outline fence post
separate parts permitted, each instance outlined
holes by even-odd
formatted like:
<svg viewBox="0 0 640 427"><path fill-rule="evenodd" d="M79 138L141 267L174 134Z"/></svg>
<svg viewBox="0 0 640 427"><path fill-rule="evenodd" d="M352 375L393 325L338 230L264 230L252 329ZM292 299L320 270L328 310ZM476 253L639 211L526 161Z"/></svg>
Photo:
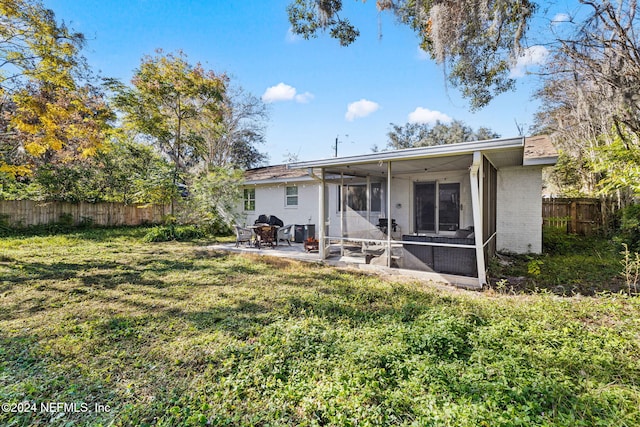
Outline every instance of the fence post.
<svg viewBox="0 0 640 427"><path fill-rule="evenodd" d="M574 200L572 200L570 206L570 215L571 219L570 228L570 233L574 234L577 233L577 225L578 221L577 214L577 202Z"/></svg>

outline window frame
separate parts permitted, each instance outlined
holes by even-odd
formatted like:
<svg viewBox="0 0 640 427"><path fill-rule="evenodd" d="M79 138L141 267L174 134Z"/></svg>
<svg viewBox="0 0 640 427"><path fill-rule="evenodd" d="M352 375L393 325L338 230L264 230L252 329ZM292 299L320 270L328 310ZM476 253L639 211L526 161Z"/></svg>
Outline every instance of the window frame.
<svg viewBox="0 0 640 427"><path fill-rule="evenodd" d="M297 208L299 205L299 187L295 185L291 185L293 186L285 186L285 207L288 208ZM295 194L289 194L289 189L295 189ZM295 204L290 202L295 199Z"/></svg>
<svg viewBox="0 0 640 427"><path fill-rule="evenodd" d="M337 211L342 212L342 194L343 188L347 188L347 197L346 204L350 211L361 213L365 213L369 208L371 213L381 213L383 205L383 187L381 182L371 182L368 189L367 187L367 183L352 183L337 186L338 190L338 196ZM365 205L363 210L353 209L351 205L349 195L350 195L349 188L356 187L365 189L364 200ZM374 197L374 187L378 188ZM378 208L374 210L374 206Z"/></svg>
<svg viewBox="0 0 640 427"><path fill-rule="evenodd" d="M246 212L255 212L256 208L256 193L255 188L244 188L243 195L243 210Z"/></svg>
<svg viewBox="0 0 640 427"><path fill-rule="evenodd" d="M434 233L439 234L443 232L453 231L460 228L461 215L460 214L460 207L462 192L462 186L460 182L443 182L437 180L433 181L415 181L413 187L413 199L414 203L413 212L415 233ZM433 219L433 229L425 228L420 228L419 211L421 208L417 201L417 186L432 186L433 198L432 210L431 214ZM446 203L451 203L455 206L455 210L450 210L457 219L457 224L453 224L443 223L444 215L443 215L445 203L441 196L446 192L456 195L455 200ZM457 190L451 193L453 187ZM453 229L446 229L447 226Z"/></svg>

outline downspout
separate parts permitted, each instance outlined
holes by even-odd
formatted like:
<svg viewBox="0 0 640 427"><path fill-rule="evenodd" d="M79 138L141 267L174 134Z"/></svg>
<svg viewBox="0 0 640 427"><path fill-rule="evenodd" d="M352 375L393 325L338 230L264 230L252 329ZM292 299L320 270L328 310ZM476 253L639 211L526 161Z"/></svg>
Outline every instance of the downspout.
<svg viewBox="0 0 640 427"><path fill-rule="evenodd" d="M471 198L472 200L473 218L477 266L478 278L479 285L482 286L486 284L486 273L484 256L483 241L484 243L483 234L482 208L481 206L479 192L480 181L478 179L479 171L482 160L482 153L477 151L473 153L473 161L470 170Z"/></svg>

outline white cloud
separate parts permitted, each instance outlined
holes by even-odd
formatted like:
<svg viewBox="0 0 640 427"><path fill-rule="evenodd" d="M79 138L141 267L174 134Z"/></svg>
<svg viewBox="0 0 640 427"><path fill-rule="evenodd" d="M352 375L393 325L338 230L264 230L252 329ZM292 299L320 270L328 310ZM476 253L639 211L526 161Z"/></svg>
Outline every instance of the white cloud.
<svg viewBox="0 0 640 427"><path fill-rule="evenodd" d="M381 107L375 102L364 99L361 100L348 104L347 113L346 111L345 117L348 121L352 121L357 118L365 117L371 114L376 111Z"/></svg>
<svg viewBox="0 0 640 427"><path fill-rule="evenodd" d="M306 92L302 94L297 94L295 97L296 102L301 103L308 103L315 98L313 94L309 92Z"/></svg>
<svg viewBox="0 0 640 427"><path fill-rule="evenodd" d="M555 24L561 23L563 22L567 22L571 21L571 17L569 14L565 13L557 13L552 20L552 23Z"/></svg>
<svg viewBox="0 0 640 427"><path fill-rule="evenodd" d="M451 117L441 112L427 109L428 108L419 107L409 114L408 119L410 123L428 124L432 125L437 123L435 122L449 123L453 121Z"/></svg>
<svg viewBox="0 0 640 427"><path fill-rule="evenodd" d="M302 94L297 94L297 89L282 82L274 86L267 88L262 96L262 100L266 103L270 103L284 101L290 101L294 100L299 103L309 103L315 96L309 92L306 92Z"/></svg>
<svg viewBox="0 0 640 427"><path fill-rule="evenodd" d="M291 100L295 97L296 93L296 89L291 86L285 84L281 82L275 86L267 88L265 92L262 96L262 100L268 103L280 101L286 101Z"/></svg>
<svg viewBox="0 0 640 427"><path fill-rule="evenodd" d="M536 45L525 49L523 55L519 57L515 65L511 70L510 77L513 78L523 77L525 75L527 67L530 66L541 65L545 63L549 55L549 51L544 46Z"/></svg>

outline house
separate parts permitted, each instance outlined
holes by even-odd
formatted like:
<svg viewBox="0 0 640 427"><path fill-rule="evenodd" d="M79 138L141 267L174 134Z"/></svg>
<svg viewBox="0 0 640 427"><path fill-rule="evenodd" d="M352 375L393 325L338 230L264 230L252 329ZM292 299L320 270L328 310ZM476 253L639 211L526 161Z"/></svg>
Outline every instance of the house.
<svg viewBox="0 0 640 427"><path fill-rule="evenodd" d="M243 197L241 204L237 209L244 224L249 225L254 223L260 214L274 215L281 219L287 224L318 224L318 207L319 203L318 194L319 183L303 169L291 169L284 165L277 165L252 169L245 171L245 180L242 191Z"/></svg>
<svg viewBox="0 0 640 427"><path fill-rule="evenodd" d="M546 136L490 140L374 153L356 156L302 162L258 170L248 171L242 210L249 218L262 213L281 215L285 223L314 224L319 244L319 258L325 259L337 253L341 256L360 254L369 262L400 268L430 272L442 279L478 287L486 283L486 267L488 259L498 251L517 253L539 253L542 249L542 168L557 162L557 153Z"/></svg>

